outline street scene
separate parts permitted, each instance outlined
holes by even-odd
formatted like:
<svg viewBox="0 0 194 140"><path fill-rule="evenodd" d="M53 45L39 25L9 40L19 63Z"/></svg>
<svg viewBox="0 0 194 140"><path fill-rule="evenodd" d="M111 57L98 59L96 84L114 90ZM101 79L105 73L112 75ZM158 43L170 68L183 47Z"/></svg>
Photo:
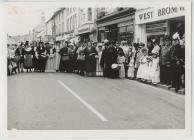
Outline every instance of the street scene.
<svg viewBox="0 0 194 140"><path fill-rule="evenodd" d="M20 6L7 8L7 14L6 18L7 26L7 76L8 80L7 85L8 90L7 97L7 126L8 130L16 129L21 130L82 130L105 129L185 129L185 7L179 6L133 8L135 7L79 7L59 7L47 8L39 7L27 8ZM21 24L12 24L21 19Z"/></svg>
<svg viewBox="0 0 194 140"><path fill-rule="evenodd" d="M185 99L183 95L173 93L167 90L140 83L136 81L102 78L97 77L83 78L78 75L62 73L50 74L32 73L26 74L15 75L8 78L8 90L8 129L29 130L73 130L86 129L90 130L97 129L185 129Z"/></svg>

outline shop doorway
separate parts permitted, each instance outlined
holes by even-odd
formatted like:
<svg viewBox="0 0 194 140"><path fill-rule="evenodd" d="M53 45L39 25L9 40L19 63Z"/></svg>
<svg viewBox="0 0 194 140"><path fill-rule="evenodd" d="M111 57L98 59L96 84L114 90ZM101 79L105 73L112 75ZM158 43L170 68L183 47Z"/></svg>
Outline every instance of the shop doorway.
<svg viewBox="0 0 194 140"><path fill-rule="evenodd" d="M184 16L182 17L174 18L169 20L170 32L169 33L171 37L174 33L178 32L181 38L182 36L185 32L185 17Z"/></svg>
<svg viewBox="0 0 194 140"><path fill-rule="evenodd" d="M118 33L118 28L116 23L115 25L107 26L106 29L105 34L106 32L105 38L106 36L109 41L110 41L114 40L112 41L117 41Z"/></svg>

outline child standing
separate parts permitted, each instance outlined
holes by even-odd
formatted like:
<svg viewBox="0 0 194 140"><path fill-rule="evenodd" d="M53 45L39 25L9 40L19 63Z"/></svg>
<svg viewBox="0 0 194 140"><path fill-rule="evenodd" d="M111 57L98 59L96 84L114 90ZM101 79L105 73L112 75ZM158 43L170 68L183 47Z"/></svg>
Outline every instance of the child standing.
<svg viewBox="0 0 194 140"><path fill-rule="evenodd" d="M125 57L122 51L119 51L118 54L117 61L119 68L119 78L123 78L121 79L125 78L125 70L124 65L125 61Z"/></svg>
<svg viewBox="0 0 194 140"><path fill-rule="evenodd" d="M147 49L146 48L142 48L142 51L143 55L140 60L140 65L137 72L137 78L143 80L141 81L146 81L147 79L147 77L148 67L149 69L147 60L148 56Z"/></svg>

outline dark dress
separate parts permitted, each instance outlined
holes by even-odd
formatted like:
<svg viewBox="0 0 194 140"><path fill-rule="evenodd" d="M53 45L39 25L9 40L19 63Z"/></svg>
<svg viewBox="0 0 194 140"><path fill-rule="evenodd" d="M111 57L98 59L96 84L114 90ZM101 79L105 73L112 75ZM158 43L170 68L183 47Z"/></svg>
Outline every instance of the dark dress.
<svg viewBox="0 0 194 140"><path fill-rule="evenodd" d="M102 68L103 66L103 75L104 77L113 78L117 78L118 76L118 70L113 69L111 68L112 64L113 64L117 62L117 51L114 47L110 47L107 49L103 50L101 59L100 64Z"/></svg>
<svg viewBox="0 0 194 140"><path fill-rule="evenodd" d="M97 55L97 52L94 47L90 47L92 48L87 48L84 50L85 56L86 68L86 72L95 72L96 70L96 60L95 55Z"/></svg>
<svg viewBox="0 0 194 140"><path fill-rule="evenodd" d="M41 71L42 72L46 71L45 70L46 63L47 59L46 54L45 56L46 51L45 47L39 47L41 46L37 47L38 59L38 64L37 69Z"/></svg>
<svg viewBox="0 0 194 140"><path fill-rule="evenodd" d="M24 64L24 68L29 69L33 68L33 60L34 50L32 49L30 50L25 50L25 55Z"/></svg>
<svg viewBox="0 0 194 140"><path fill-rule="evenodd" d="M69 72L73 72L75 70L76 58L75 53L73 49L69 48L69 52L68 50L69 56L69 66L68 70Z"/></svg>
<svg viewBox="0 0 194 140"><path fill-rule="evenodd" d="M15 52L16 57L17 56L21 56L20 57L19 63L24 63L24 61L25 49L23 48L19 49L21 48L17 48Z"/></svg>
<svg viewBox="0 0 194 140"><path fill-rule="evenodd" d="M59 52L61 56L60 62L59 69L61 72L65 72L63 71L69 72L69 59L68 48L66 47L62 47L64 48L61 48L60 52Z"/></svg>

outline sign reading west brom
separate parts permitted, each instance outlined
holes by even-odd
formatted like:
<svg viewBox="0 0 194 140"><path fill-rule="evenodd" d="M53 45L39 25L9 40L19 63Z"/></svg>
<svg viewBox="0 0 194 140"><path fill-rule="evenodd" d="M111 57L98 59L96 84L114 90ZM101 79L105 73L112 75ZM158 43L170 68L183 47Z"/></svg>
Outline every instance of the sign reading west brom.
<svg viewBox="0 0 194 140"><path fill-rule="evenodd" d="M154 8L150 8L145 10L137 11L137 12L135 16L136 24L140 24L156 21L168 19L178 17L183 16L185 15L185 11L184 7L180 7L182 6L178 7L170 7Z"/></svg>

